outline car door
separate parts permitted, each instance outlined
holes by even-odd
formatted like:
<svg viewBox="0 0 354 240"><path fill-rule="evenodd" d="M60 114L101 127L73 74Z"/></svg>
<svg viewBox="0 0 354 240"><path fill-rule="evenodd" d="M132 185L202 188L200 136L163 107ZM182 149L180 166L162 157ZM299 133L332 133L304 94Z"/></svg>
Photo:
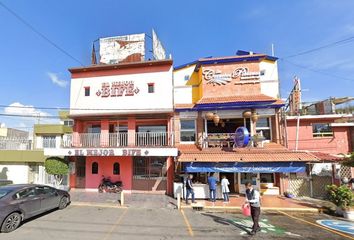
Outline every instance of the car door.
<svg viewBox="0 0 354 240"><path fill-rule="evenodd" d="M39 196L37 195L34 187L30 187L30 188L23 189L14 194L14 200L16 205L17 203L19 207L23 212L26 218L33 216L40 213L41 211L41 201Z"/></svg>
<svg viewBox="0 0 354 240"><path fill-rule="evenodd" d="M41 209L44 211L56 208L57 207L58 207L60 199L56 189L53 188L48 186L37 186L36 189L36 191L40 197L41 201Z"/></svg>

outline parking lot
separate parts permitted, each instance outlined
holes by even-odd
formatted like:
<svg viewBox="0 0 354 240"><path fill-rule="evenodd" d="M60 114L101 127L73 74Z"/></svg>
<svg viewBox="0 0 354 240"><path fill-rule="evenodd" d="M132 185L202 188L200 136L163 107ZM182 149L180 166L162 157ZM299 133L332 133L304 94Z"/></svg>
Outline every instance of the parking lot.
<svg viewBox="0 0 354 240"><path fill-rule="evenodd" d="M17 230L8 234L0 233L0 240L36 240L40 239L59 240L78 240L82 239L89 240L138 239L251 239L354 239L348 234L341 235L322 228L314 222L319 219L330 219L328 215L309 215L291 214L290 217L281 213L263 213L261 222L262 232L254 236L249 236L247 232L251 224L250 219L234 213L211 213L200 211L194 211L190 209L180 211L168 208L153 209L149 208L117 208L82 206L69 206L68 208L51 212L26 222ZM312 225L303 221L316 224Z"/></svg>

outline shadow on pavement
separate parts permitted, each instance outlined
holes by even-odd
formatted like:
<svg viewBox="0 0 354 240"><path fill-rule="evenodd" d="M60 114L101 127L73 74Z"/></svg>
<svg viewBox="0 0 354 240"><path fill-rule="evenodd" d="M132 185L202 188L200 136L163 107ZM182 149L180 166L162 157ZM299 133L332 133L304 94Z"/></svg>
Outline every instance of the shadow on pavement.
<svg viewBox="0 0 354 240"><path fill-rule="evenodd" d="M250 233L249 229L245 226L240 224L238 224L228 219L213 215L212 214L202 213L202 215L206 216L211 218L216 222L223 225L232 225L249 234L251 234Z"/></svg>

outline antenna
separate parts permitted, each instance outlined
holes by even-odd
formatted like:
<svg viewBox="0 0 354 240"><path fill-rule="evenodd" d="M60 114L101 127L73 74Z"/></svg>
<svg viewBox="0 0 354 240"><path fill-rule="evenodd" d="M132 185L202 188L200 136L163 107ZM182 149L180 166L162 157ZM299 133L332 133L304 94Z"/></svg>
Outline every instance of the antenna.
<svg viewBox="0 0 354 240"><path fill-rule="evenodd" d="M274 44L272 42L271 47L271 53L273 57L274 55Z"/></svg>

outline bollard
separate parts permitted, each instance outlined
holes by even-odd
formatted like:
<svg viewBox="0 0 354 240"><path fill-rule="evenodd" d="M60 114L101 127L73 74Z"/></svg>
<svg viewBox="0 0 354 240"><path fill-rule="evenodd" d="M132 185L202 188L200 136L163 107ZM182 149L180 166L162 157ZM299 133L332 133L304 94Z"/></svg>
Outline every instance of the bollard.
<svg viewBox="0 0 354 240"><path fill-rule="evenodd" d="M181 194L179 193L177 193L177 206L178 210L181 210Z"/></svg>
<svg viewBox="0 0 354 240"><path fill-rule="evenodd" d="M124 194L123 190L119 193L121 194L120 199L120 203L122 207L124 204Z"/></svg>

